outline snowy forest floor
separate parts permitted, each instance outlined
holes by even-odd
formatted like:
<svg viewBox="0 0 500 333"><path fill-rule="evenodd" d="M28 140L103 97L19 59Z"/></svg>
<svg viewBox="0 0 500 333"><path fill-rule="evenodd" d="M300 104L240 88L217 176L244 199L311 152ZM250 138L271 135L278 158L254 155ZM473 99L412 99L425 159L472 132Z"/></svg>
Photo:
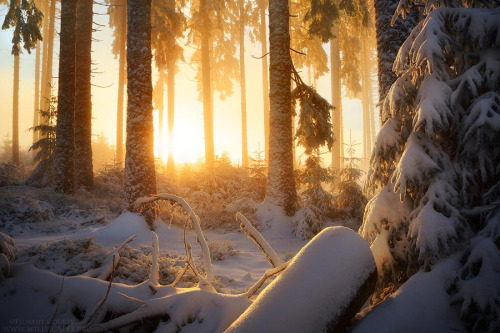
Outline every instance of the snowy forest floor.
<svg viewBox="0 0 500 333"><path fill-rule="evenodd" d="M48 189L39 189L22 185L0 187L0 231L15 239L15 262L13 270L19 272L21 276L31 275L34 280L43 278L42 270L65 276L79 275L101 266L108 252L132 235L138 236L120 251L121 258L113 282L129 285L138 284L148 279L152 260L151 233L144 221L135 214L122 211L122 200L111 186L99 186L91 192L81 190L74 196L59 195ZM443 287L450 271L456 270L457 262L450 258L430 273L419 273L407 282L398 292L368 314L353 330L361 332L399 332L403 329L412 332L432 332L465 331L456 314L456 309L450 308L448 295ZM211 251L216 291L227 294L239 294L244 292L258 280L270 266L264 255L238 228L239 223L234 219L234 227L227 223L203 229ZM55 296L59 293L60 285L55 285L50 293L42 292L35 284L17 280L15 276L0 281L0 330L4 331L18 327L45 327L55 310ZM184 264L185 251L182 226L157 220L155 224L160 246L159 281L161 285L167 285L175 279ZM292 235L290 227L291 219L273 212L273 227L266 227L266 213L253 212L253 221L262 230L262 234L283 260L291 259L307 242ZM188 239L193 246L193 257L196 264L202 265L201 253L191 230ZM194 287L198 279L187 273L177 287ZM17 265L28 262L40 270L34 270ZM94 293L88 289L82 293ZM337 221L328 225L344 223Z"/></svg>

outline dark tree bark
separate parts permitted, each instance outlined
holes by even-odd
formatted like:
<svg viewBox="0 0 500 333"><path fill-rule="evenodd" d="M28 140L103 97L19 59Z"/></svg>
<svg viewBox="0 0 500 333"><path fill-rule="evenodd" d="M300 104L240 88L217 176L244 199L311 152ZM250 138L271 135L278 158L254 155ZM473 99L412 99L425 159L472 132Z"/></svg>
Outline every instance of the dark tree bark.
<svg viewBox="0 0 500 333"><path fill-rule="evenodd" d="M127 0L127 76L128 80L127 89L128 102L127 109L127 128L125 174L125 193L126 205L130 210L134 210L132 205L137 198L150 195L156 193L156 183L154 153L154 137L152 105L151 32L151 0ZM152 223L151 215L147 215L148 222Z"/></svg>
<svg viewBox="0 0 500 333"><path fill-rule="evenodd" d="M12 149L12 160L15 165L19 165L19 81L20 63L20 59L19 55L14 55L14 68L13 91L13 118Z"/></svg>
<svg viewBox="0 0 500 333"><path fill-rule="evenodd" d="M397 7L399 0L375 0L376 36L377 40L378 62L379 96L381 102L386 96L390 88L396 79L396 74L391 70L399 49L417 23L418 13L413 9L404 20L400 17L396 20L395 24L391 27L391 21Z"/></svg>
<svg viewBox="0 0 500 333"><path fill-rule="evenodd" d="M116 148L116 163L121 166L122 166L124 154L123 147L123 142L124 102L124 91L126 79L127 72L126 71L126 32L119 36L120 49L119 58L119 74L118 85L117 118L117 125Z"/></svg>
<svg viewBox="0 0 500 333"><path fill-rule="evenodd" d="M91 139L92 132L91 123L92 113L91 90L91 57L92 35L93 1L79 0L77 8L78 15L77 22L76 47L76 78L75 105L75 142L76 184L80 186L91 187L93 184L93 169Z"/></svg>
<svg viewBox="0 0 500 333"><path fill-rule="evenodd" d="M332 113L332 131L335 140L332 146L332 167L339 170L342 166L343 148L342 150L343 145L341 133L342 125L342 107L341 84L341 65L338 26L334 24L333 31L335 37L330 40L330 57L331 79L331 95L333 108Z"/></svg>
<svg viewBox="0 0 500 333"><path fill-rule="evenodd" d="M270 126L269 121L269 81L268 77L269 73L268 63L268 59L267 52L268 54L267 39L267 31L265 9L266 9L264 5L262 5L259 10L260 12L260 23L261 37L260 41L262 49L262 83L263 91L264 123L265 145L265 155L266 165L270 164L269 163L269 130Z"/></svg>
<svg viewBox="0 0 500 333"><path fill-rule="evenodd" d="M57 192L64 193L74 193L75 187L75 143L74 139L75 101L75 66L76 44L76 20L77 0L62 0L61 5L61 23L60 42L59 65L58 106L58 112L56 132L55 162L54 171L54 187Z"/></svg>
<svg viewBox="0 0 500 333"><path fill-rule="evenodd" d="M293 168L292 138L291 85L291 67L289 23L289 13L288 0L269 0L269 18L270 66L270 125L269 160L269 168L266 201L282 207L287 215L294 215L297 205L296 189Z"/></svg>

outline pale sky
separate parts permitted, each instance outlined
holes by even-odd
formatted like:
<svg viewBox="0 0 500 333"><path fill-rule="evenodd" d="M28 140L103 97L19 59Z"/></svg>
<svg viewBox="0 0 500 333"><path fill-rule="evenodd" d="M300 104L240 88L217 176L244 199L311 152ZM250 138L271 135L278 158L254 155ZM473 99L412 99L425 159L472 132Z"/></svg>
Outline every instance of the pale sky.
<svg viewBox="0 0 500 333"><path fill-rule="evenodd" d="M100 31L94 33L93 37L100 42L94 42L92 58L97 72L92 79L92 83L101 86L113 85L108 88L92 87L93 103L93 134L98 135L102 132L111 144L115 144L118 62L111 53L112 30L107 27L108 19L107 15L96 15L93 20L106 27L97 27ZM176 75L175 118L175 159L179 162L195 162L204 155L204 141L202 104L196 100L198 94L196 90L195 73L188 64L180 64L180 72ZM227 150L233 163L240 164L241 156L241 128L239 83L234 83L233 95L221 102L216 91L214 114L215 153L219 155ZM253 45L248 41L246 45L246 71L248 134L249 155L259 148L264 149L264 133L261 67L261 60L254 59L251 55L260 56L260 45ZM13 75L13 58L10 54L12 31L0 31L0 116L0 140L12 136L12 97ZM31 144L32 133L27 130L32 126L34 97L35 50L30 56L26 51L21 55L20 88L20 125L19 129L21 149L27 149ZM346 141L351 131L353 141L362 142L362 113L361 102L343 97L344 133ZM317 89L321 95L331 102L329 75L319 78ZM58 75L57 59L59 50L59 41L56 33L53 77ZM95 5L94 12L106 13L106 7ZM6 13L6 6L0 6L0 17L2 21ZM190 59L191 47L186 47L185 52L186 62ZM363 151L360 144L357 148L358 156ZM56 32L60 30L56 20ZM302 79L308 79L305 72ZM165 128L166 126L166 109L165 111Z"/></svg>

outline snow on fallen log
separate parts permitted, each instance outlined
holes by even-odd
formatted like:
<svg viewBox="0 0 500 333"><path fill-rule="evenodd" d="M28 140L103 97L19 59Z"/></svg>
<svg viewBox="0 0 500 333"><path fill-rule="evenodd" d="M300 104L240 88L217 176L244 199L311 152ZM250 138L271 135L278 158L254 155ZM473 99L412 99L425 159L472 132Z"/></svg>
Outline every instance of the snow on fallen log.
<svg viewBox="0 0 500 333"><path fill-rule="evenodd" d="M368 243L356 233L350 229L342 227L331 227L324 230L310 241L295 257L281 274L263 290L252 305L230 326L226 332L308 332L331 331L338 332L345 328L374 290L377 277L376 265Z"/></svg>

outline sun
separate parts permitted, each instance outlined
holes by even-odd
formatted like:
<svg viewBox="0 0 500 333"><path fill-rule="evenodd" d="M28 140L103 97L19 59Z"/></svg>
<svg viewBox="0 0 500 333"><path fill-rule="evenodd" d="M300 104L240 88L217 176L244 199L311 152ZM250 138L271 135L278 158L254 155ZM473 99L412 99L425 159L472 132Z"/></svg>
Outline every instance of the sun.
<svg viewBox="0 0 500 333"><path fill-rule="evenodd" d="M159 114L158 110L154 110L154 134L155 138L154 147L154 151L155 157L160 158L165 164L172 150L175 163L196 163L199 159L204 157L204 138L202 125L194 121L179 111L175 116L173 135L173 145L169 148L169 135L166 113L165 111L163 124L161 132L159 126Z"/></svg>

